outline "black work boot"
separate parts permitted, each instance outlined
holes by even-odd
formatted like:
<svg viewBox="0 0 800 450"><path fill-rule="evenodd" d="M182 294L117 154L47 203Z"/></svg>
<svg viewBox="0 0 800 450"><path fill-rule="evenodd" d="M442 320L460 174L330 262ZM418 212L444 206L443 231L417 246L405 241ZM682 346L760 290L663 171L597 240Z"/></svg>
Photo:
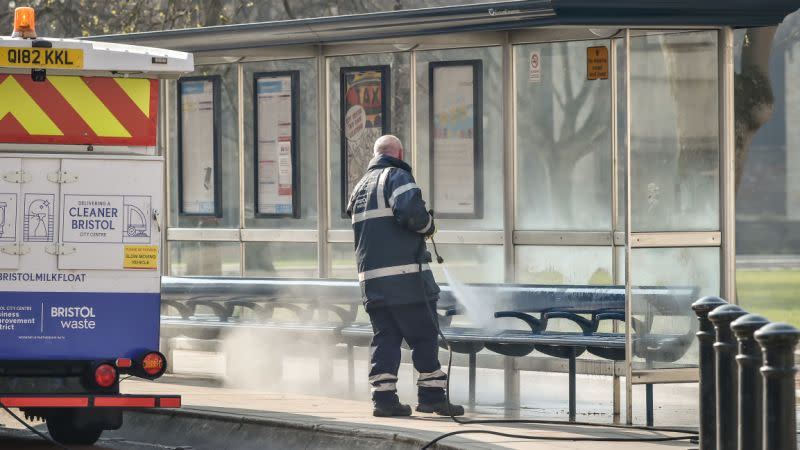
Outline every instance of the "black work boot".
<svg viewBox="0 0 800 450"><path fill-rule="evenodd" d="M412 413L411 406L403 404L398 401L394 403L382 403L374 402L373 416L378 417L399 417L410 416Z"/></svg>
<svg viewBox="0 0 800 450"><path fill-rule="evenodd" d="M441 416L461 416L465 413L463 406L450 403L445 400L437 403L419 403L416 408L416 412L429 413L434 413Z"/></svg>

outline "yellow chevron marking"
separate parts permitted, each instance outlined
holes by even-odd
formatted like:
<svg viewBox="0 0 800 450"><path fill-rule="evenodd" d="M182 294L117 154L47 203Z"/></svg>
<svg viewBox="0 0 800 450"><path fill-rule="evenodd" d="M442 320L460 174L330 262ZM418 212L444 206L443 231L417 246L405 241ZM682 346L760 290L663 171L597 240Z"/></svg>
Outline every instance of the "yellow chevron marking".
<svg viewBox="0 0 800 450"><path fill-rule="evenodd" d="M121 87L130 98L139 108L143 112L146 117L150 118L150 92L151 82L147 79L125 78L114 78L115 82Z"/></svg>
<svg viewBox="0 0 800 450"><path fill-rule="evenodd" d="M13 77L8 76L0 85L0 119L4 118L7 114L11 114L29 134L40 136L63 136L62 132L40 107Z"/></svg>
<svg viewBox="0 0 800 450"><path fill-rule="evenodd" d="M132 137L127 130L85 83L80 77L60 76L52 76L47 78L70 105L99 137Z"/></svg>

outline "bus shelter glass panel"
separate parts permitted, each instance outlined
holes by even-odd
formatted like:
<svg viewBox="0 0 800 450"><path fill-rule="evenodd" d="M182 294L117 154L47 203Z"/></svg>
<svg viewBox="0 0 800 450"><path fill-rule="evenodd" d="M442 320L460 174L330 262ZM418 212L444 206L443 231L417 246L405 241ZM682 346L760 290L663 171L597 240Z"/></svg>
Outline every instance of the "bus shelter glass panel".
<svg viewBox="0 0 800 450"><path fill-rule="evenodd" d="M613 277L612 246L531 246L525 245L515 247L515 273L517 282L525 284L582 286L606 286L613 285ZM548 323L548 331L581 331L573 321L558 319L554 319L552 323ZM601 331L611 331L611 321L601 321Z"/></svg>
<svg viewBox="0 0 800 450"><path fill-rule="evenodd" d="M290 278L314 278L319 277L317 257L317 243L281 242L249 242L244 244L245 257L244 276L249 277Z"/></svg>
<svg viewBox="0 0 800 450"><path fill-rule="evenodd" d="M515 46L516 128L517 167L516 182L517 197L515 211L518 229L535 230L605 231L611 229L612 205L612 151L611 78L609 68L611 40L593 40L523 45ZM597 61L599 70L592 68L591 61Z"/></svg>
<svg viewBox="0 0 800 450"><path fill-rule="evenodd" d="M429 205L437 214L437 228L451 230L500 230L503 226L504 207L503 180L504 143L503 98L503 56L502 47L488 47L416 52L416 95L417 147L415 175Z"/></svg>
<svg viewBox="0 0 800 450"><path fill-rule="evenodd" d="M642 248L632 249L631 266L633 333L633 354L632 362L634 369L650 369L691 367L697 365L698 352L696 343L697 319L690 305L699 298L710 295L719 295L720 285L720 251L718 247L694 247L690 248Z"/></svg>
<svg viewBox="0 0 800 450"><path fill-rule="evenodd" d="M570 285L613 285L612 254L612 248L603 246L519 246L515 249L516 259L516 274L517 282L528 284Z"/></svg>
<svg viewBox="0 0 800 450"><path fill-rule="evenodd" d="M203 77L208 80L217 79L219 90L214 92L212 101L219 105L218 113L215 113L214 121L219 144L219 153L218 164L209 161L197 169L203 172L189 179L199 180L198 190L207 190L220 189L221 195L215 200L221 204L215 205L220 213L217 217L213 212L185 214L181 212L180 195L190 195L179 182L179 168L181 163L192 156L188 154L181 158L182 151L191 153L191 148L180 149L178 135L181 128L178 104L181 100L181 94L178 90L179 83L175 81L167 81L169 88L168 108L170 112L168 125L169 141L169 191L170 209L169 226L181 228L239 228L239 133L237 121L238 113L238 80L236 63L219 65L200 66L188 77ZM215 186L215 171L220 171L221 175L217 179L221 186ZM199 132L190 126L185 128L184 133ZM189 170L188 166L183 170Z"/></svg>
<svg viewBox="0 0 800 450"><path fill-rule="evenodd" d="M170 276L217 276L236 277L241 276L241 246L238 242L172 241L168 244Z"/></svg>
<svg viewBox="0 0 800 450"><path fill-rule="evenodd" d="M430 266L435 278L438 283L449 283L453 281L468 283L502 283L504 279L503 247L499 245L440 244L439 244L437 248L440 254L445 260L444 265L438 264L434 261ZM433 252L432 246L428 244L428 250Z"/></svg>
<svg viewBox="0 0 800 450"><path fill-rule="evenodd" d="M411 129L410 125L411 115L410 88L410 54L406 52L332 57L328 58L328 92L329 178L328 183L329 195L330 229L350 229L351 223L344 210L352 188L366 171L371 158L374 141L383 134L394 134L404 143L405 148L410 149ZM410 151L405 158L410 159Z"/></svg>
<svg viewBox="0 0 800 450"><path fill-rule="evenodd" d="M720 204L719 185L719 108L718 37L716 31L676 32L649 33L631 37L631 172L632 232L694 231L719 231Z"/></svg>
<svg viewBox="0 0 800 450"><path fill-rule="evenodd" d="M318 153L318 92L317 59L303 59L260 62L243 64L244 78L243 92L244 126L244 183L245 228L316 229L317 225ZM255 142L256 136L260 142Z"/></svg>
<svg viewBox="0 0 800 450"><path fill-rule="evenodd" d="M354 243L333 243L328 246L329 264L329 278L356 280L358 275L354 251Z"/></svg>

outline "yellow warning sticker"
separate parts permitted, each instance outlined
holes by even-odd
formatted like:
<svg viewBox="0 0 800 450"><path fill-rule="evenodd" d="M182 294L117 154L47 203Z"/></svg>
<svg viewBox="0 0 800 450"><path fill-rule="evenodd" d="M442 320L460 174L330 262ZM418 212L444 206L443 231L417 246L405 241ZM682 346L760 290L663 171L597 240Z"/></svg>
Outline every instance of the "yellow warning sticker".
<svg viewBox="0 0 800 450"><path fill-rule="evenodd" d="M124 269L137 269L156 270L158 267L158 245L125 245L124 250Z"/></svg>
<svg viewBox="0 0 800 450"><path fill-rule="evenodd" d="M587 80L607 80L609 76L609 57L608 48L604 46L600 46L596 47L591 47L587 48Z"/></svg>

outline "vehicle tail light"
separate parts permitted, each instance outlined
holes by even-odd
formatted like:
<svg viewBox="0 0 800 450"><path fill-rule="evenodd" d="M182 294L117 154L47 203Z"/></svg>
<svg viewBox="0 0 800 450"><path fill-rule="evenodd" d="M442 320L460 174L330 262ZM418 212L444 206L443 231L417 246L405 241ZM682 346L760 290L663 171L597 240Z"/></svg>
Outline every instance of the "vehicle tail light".
<svg viewBox="0 0 800 450"><path fill-rule="evenodd" d="M19 37L29 39L35 39L37 36L35 30L35 13L32 7L19 7L15 9L14 28L12 35L12 37Z"/></svg>
<svg viewBox="0 0 800 450"><path fill-rule="evenodd" d="M158 352L151 352L144 356L141 361L141 368L147 378L156 378L160 376L165 372L167 363L165 356Z"/></svg>
<svg viewBox="0 0 800 450"><path fill-rule="evenodd" d="M94 376L95 382L98 386L102 388L106 388L110 387L114 385L117 379L117 370L111 365L107 363L103 363L96 367L94 372Z"/></svg>
<svg viewBox="0 0 800 450"><path fill-rule="evenodd" d="M118 358L115 363L118 368L131 368L133 364L131 359L127 358Z"/></svg>

